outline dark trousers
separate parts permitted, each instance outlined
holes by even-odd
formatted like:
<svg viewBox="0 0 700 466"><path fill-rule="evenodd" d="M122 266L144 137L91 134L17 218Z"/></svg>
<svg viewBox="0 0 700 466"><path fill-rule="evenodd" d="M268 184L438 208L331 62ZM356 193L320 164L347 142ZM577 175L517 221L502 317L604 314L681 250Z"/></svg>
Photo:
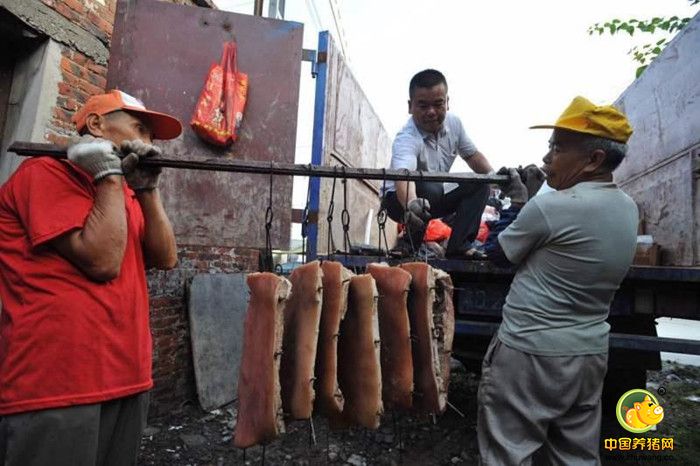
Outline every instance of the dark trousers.
<svg viewBox="0 0 700 466"><path fill-rule="evenodd" d="M432 182L416 182L416 191L417 197L427 199L431 206L431 218L441 218L455 213L453 220L448 222L452 228L452 233L446 251L447 255L456 255L467 251L477 236L482 214L486 205L490 191L489 186L469 183L463 183L445 195L442 183ZM382 207L386 207L388 216L393 220L402 223L404 210L397 197L396 192L388 192L382 200ZM421 231L409 232L414 245L419 245L422 241L426 229Z"/></svg>
<svg viewBox="0 0 700 466"><path fill-rule="evenodd" d="M135 465L139 451L141 436L146 424L149 400L149 392L142 393L96 404L33 411L0 417L0 464L4 466L58 466Z"/></svg>

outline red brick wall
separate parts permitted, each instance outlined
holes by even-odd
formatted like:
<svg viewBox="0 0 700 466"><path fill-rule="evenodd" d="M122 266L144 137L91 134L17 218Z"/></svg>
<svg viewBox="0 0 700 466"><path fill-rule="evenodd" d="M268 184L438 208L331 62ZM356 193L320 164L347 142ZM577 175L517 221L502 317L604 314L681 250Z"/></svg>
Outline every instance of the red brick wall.
<svg viewBox="0 0 700 466"><path fill-rule="evenodd" d="M116 0L42 0L42 2L49 6L75 24L86 30L105 44L109 42L112 33L116 4Z"/></svg>
<svg viewBox="0 0 700 466"><path fill-rule="evenodd" d="M63 45L61 63L62 81L59 85L59 94L49 127L46 130L46 139L51 142L58 143L65 143L70 136L74 134L74 127L70 120L75 111L83 104L90 95L101 93L106 85L106 67L95 63L92 59L69 47ZM111 38L115 13L116 0L41 0L47 5L75 24L84 29L108 46Z"/></svg>
<svg viewBox="0 0 700 466"><path fill-rule="evenodd" d="M58 85L59 94L49 127L46 130L46 139L51 142L59 144L67 141L70 136L75 134L75 128L70 119L77 109L82 106L90 95L99 94L105 90L107 67L97 64L91 59L81 53L64 46L60 66L61 66L62 81Z"/></svg>
<svg viewBox="0 0 700 466"><path fill-rule="evenodd" d="M151 399L152 414L157 415L172 411L186 402L196 400L187 310L186 289L194 275L200 273L252 271L257 270L258 252L253 250L236 250L212 246L199 246L179 245L179 262L176 269L168 272L150 271L148 275L154 348L153 373L155 384ZM64 46L62 50L61 68L62 80L58 85L58 96L50 124L46 129L46 140L55 143L64 143L76 132L70 118L90 95L101 93L105 89L107 68L72 48ZM41 0L46 4L108 45L111 38L115 12L116 0ZM195 1L171 0L172 3L191 4Z"/></svg>
<svg viewBox="0 0 700 466"><path fill-rule="evenodd" d="M194 372L192 362L187 305L187 287L197 273L228 273L257 270L258 260L258 252L253 250L239 250L230 248L180 245L178 267L172 271L150 271L148 277L151 302L151 321L154 346L154 361L153 374L155 386L152 395L152 415L159 415L180 407L182 403L196 399Z"/></svg>

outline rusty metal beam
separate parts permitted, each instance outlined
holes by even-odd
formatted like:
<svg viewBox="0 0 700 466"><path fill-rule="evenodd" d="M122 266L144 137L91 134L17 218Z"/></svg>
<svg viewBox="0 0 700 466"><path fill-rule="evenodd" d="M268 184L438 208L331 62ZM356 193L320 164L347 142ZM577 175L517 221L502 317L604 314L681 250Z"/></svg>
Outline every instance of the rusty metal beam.
<svg viewBox="0 0 700 466"><path fill-rule="evenodd" d="M294 164L271 162L250 161L227 159L207 159L201 158L185 159L171 159L162 157L146 159L142 163L146 166L199 170L245 173L302 176L329 178L391 180L400 180L434 182L468 182L478 184L506 184L509 179L507 175L487 175L471 173L447 173L412 171L406 170L325 166L306 164ZM51 144L23 142L14 142L8 150L22 156L49 156L57 158L66 158L65 148Z"/></svg>

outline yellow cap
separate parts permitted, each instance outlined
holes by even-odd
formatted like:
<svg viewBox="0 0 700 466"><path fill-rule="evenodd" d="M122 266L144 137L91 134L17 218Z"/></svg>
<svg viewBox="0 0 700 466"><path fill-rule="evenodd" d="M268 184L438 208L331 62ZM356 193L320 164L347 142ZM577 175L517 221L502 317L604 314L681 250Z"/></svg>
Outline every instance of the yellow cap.
<svg viewBox="0 0 700 466"><path fill-rule="evenodd" d="M558 128L588 134L620 142L626 143L633 131L625 115L613 106L597 106L584 97L576 96L558 119L554 125L543 125L531 126L530 129L545 128Z"/></svg>

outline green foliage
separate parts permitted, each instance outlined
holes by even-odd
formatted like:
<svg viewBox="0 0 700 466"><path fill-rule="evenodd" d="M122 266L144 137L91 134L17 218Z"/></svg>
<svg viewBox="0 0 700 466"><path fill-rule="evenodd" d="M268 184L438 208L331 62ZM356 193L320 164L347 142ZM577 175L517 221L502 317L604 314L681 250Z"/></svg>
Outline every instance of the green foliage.
<svg viewBox="0 0 700 466"><path fill-rule="evenodd" d="M683 29L690 21L691 17L680 18L676 15L668 18L664 17L655 17L648 20L631 19L625 20L615 19L602 23L597 23L593 25L588 29L589 35L597 34L601 35L607 32L612 35L624 32L633 37L636 31L642 34L654 34L661 31L666 33L670 36L663 38L653 43L649 43L642 45L637 45L631 48L628 53L634 60L640 64L636 71L636 77L639 77L647 67L649 63L655 59L669 42L671 35ZM699 4L700 0L688 0L691 6Z"/></svg>

